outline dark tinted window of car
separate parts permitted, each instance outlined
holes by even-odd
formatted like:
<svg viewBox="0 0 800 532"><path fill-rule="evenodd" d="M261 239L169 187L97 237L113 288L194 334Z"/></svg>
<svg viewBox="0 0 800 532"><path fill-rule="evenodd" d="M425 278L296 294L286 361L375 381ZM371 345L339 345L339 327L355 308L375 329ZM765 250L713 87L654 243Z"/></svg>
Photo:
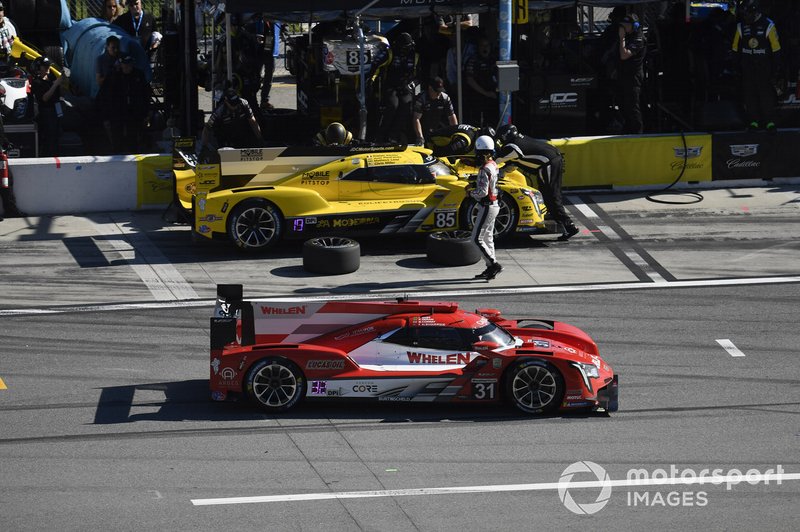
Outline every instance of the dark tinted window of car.
<svg viewBox="0 0 800 532"><path fill-rule="evenodd" d="M410 328L404 327L399 329L394 333L390 336L385 339L384 342L392 343L405 346L413 346L413 339L410 333Z"/></svg>
<svg viewBox="0 0 800 532"><path fill-rule="evenodd" d="M392 166L376 166L356 169L342 178L346 181L360 181L386 183L407 184L431 184L435 182L434 176L425 166L419 165L394 165Z"/></svg>

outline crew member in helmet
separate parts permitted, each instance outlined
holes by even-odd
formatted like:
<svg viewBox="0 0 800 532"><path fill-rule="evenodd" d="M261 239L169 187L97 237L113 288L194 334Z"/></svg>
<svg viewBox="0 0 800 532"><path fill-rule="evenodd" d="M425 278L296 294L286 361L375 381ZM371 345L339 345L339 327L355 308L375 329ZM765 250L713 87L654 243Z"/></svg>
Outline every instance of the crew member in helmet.
<svg viewBox="0 0 800 532"><path fill-rule="evenodd" d="M318 146L343 146L353 144L353 134L347 130L344 125L338 122L333 122L326 127L323 131L318 132L314 139L314 144Z"/></svg>
<svg viewBox="0 0 800 532"><path fill-rule="evenodd" d="M403 32L395 40L388 51L386 66L380 69L382 115L380 126L377 136L378 141L389 141L406 142L411 134L409 125L411 121L414 96L418 89L417 79L417 68L419 57L415 50L415 44L410 34Z"/></svg>
<svg viewBox="0 0 800 532"><path fill-rule="evenodd" d="M530 186L535 186L542 194L549 216L554 220L563 225L563 232L559 239L563 241L569 239L580 231L575 225L564 207L561 193L564 167L562 153L548 142L520 134L514 124L505 124L498 129L497 136L500 146L498 150L498 162L516 166L526 177Z"/></svg>
<svg viewBox="0 0 800 532"><path fill-rule="evenodd" d="M474 156L474 145L476 138L482 135L487 135L494 138L495 132L493 128L489 127L480 128L466 124L460 124L453 126L448 126L432 132L425 146L433 151L433 154L439 157L446 157L462 155Z"/></svg>
<svg viewBox="0 0 800 532"><path fill-rule="evenodd" d="M497 163L493 160L494 144L492 137L485 135L480 135L475 142L475 153L477 162L481 165L476 181L475 188L470 191L470 195L478 204L478 213L473 227L471 236L481 253L487 268L474 278L492 280L504 269L496 260L494 244L494 230L495 220L499 211L497 186L499 175Z"/></svg>
<svg viewBox="0 0 800 532"><path fill-rule="evenodd" d="M781 48L775 23L760 12L758 0L744 0L739 7L741 21L737 26L732 45L732 49L740 58L742 77L742 92L747 120L749 129L765 129L769 131L775 131L776 86L781 73Z"/></svg>
<svg viewBox="0 0 800 532"><path fill-rule="evenodd" d="M218 147L225 146L237 148L243 148L261 146L264 142L259 125L250 106L247 101L240 97L235 88L227 88L224 93L221 101L211 114L202 132L201 139L201 147L208 147L213 133Z"/></svg>

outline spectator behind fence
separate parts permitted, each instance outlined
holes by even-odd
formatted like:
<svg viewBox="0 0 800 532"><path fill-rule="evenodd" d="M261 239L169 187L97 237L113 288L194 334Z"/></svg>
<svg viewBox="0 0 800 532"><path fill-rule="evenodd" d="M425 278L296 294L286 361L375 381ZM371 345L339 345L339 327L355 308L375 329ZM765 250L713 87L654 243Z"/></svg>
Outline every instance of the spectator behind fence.
<svg viewBox="0 0 800 532"><path fill-rule="evenodd" d="M412 124L418 145L423 145L430 133L447 125L455 126L459 123L450 98L445 92L443 80L439 77L434 77L429 81L426 89L415 99Z"/></svg>
<svg viewBox="0 0 800 532"><path fill-rule="evenodd" d="M98 100L103 119L104 127L115 153L134 153L143 151L148 148L144 140L144 134L149 112L149 86L142 72L134 64L134 57L125 55L120 62L120 68L113 71L103 84L98 94Z"/></svg>
<svg viewBox="0 0 800 532"><path fill-rule="evenodd" d="M104 52L95 59L95 75L98 87L102 87L103 83L118 66L120 50L120 40L116 35L111 35L106 40Z"/></svg>
<svg viewBox="0 0 800 532"><path fill-rule="evenodd" d="M0 54L9 54L11 51L13 41L17 36L17 32L15 27L11 20L5 17L5 9L3 3L0 1Z"/></svg>
<svg viewBox="0 0 800 532"><path fill-rule="evenodd" d="M118 0L105 0L104 3L103 11L100 18L104 20L109 23L112 23L122 14L121 5Z"/></svg>
<svg viewBox="0 0 800 532"><path fill-rule="evenodd" d="M742 75L742 95L749 129L764 128L769 131L775 131L776 86L779 86L781 52L781 48L775 24L760 12L757 0L746 0L738 7L741 21L737 26L732 45L732 50L739 55Z"/></svg>
<svg viewBox="0 0 800 532"><path fill-rule="evenodd" d="M157 28L155 19L153 15L144 11L142 4L142 0L129 0L128 5L128 13L118 16L113 22L130 35L137 38L145 51L154 50L160 42L161 34L157 32Z"/></svg>
<svg viewBox="0 0 800 532"><path fill-rule="evenodd" d="M31 89L38 105L38 113L37 117L40 147L40 156L57 156L59 151L60 118L62 114L60 99L61 95L60 88L66 76L57 76L50 72L51 61L46 57L39 57L32 62L30 71L33 77L31 85Z"/></svg>

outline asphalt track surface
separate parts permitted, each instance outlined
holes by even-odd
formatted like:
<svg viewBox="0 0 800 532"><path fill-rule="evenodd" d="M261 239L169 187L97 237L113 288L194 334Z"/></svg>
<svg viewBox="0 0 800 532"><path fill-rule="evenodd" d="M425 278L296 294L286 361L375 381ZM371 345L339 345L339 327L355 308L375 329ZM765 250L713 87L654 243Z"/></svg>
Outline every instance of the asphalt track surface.
<svg viewBox="0 0 800 532"><path fill-rule="evenodd" d="M426 262L424 239L364 239L361 269L352 275L321 277L303 271L299 243L285 243L265 257L242 256L223 243L191 244L187 227L165 224L158 213L105 213L82 217L17 218L0 221L0 530L498 530L579 527L635 529L795 530L800 497L800 381L797 346L800 302L800 191L792 184L769 187L705 190L701 202L681 205L651 203L641 194L570 194L570 208L583 231L568 243L526 240L502 244L497 255L507 269L492 283L471 281L481 265L445 269ZM602 354L620 375L620 411L612 415L527 417L503 407L307 403L285 416L265 415L247 405L208 401L208 320L216 282L242 282L248 296L307 298L388 298L404 294L460 301L468 308L494 306L510 316L544 316L579 325L597 340ZM673 468L679 479L715 470L732 485L667 484L657 471ZM631 486L630 470L644 470L657 478L653 485ZM737 472L750 473L752 482L737 482Z"/></svg>

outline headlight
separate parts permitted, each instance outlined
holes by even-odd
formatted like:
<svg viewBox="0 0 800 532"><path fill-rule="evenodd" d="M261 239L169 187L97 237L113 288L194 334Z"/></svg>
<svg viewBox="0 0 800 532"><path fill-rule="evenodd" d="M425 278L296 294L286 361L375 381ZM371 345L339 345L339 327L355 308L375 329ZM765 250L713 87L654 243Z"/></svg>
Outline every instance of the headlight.
<svg viewBox="0 0 800 532"><path fill-rule="evenodd" d="M574 361L571 365L577 369L581 373L584 383L589 390L589 391L593 391L591 383L589 379L592 378L599 378L599 369L594 364L590 364L575 362Z"/></svg>
<svg viewBox="0 0 800 532"><path fill-rule="evenodd" d="M544 201L543 197L539 191L526 189L521 189L522 193L530 198L537 213L541 218L542 214L542 209L544 205Z"/></svg>

